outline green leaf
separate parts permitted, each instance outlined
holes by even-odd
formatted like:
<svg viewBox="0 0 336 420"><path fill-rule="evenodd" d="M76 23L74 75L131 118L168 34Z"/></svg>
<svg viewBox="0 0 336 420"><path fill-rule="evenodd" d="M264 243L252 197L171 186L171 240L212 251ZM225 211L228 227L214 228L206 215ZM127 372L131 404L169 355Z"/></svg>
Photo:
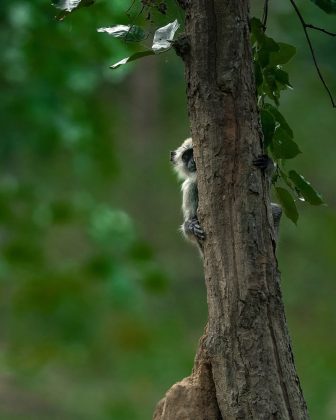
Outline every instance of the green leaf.
<svg viewBox="0 0 336 420"><path fill-rule="evenodd" d="M285 189L280 187L276 187L275 190L279 201L287 217L291 220L296 224L297 224L298 218L299 217L295 202L292 196L289 191Z"/></svg>
<svg viewBox="0 0 336 420"><path fill-rule="evenodd" d="M252 43L256 42L261 43L264 37L264 33L263 26L260 20L254 17L250 20L251 31L252 37Z"/></svg>
<svg viewBox="0 0 336 420"><path fill-rule="evenodd" d="M308 202L313 205L320 205L324 203L320 195L303 176L299 174L296 171L292 170L289 173L289 177L302 195L304 199Z"/></svg>
<svg viewBox="0 0 336 420"><path fill-rule="evenodd" d="M272 67L268 66L264 71L264 75L265 79L266 80L270 90L274 93L273 94L277 96L280 95L279 89L286 89L291 86L289 79L288 73L277 67Z"/></svg>
<svg viewBox="0 0 336 420"><path fill-rule="evenodd" d="M271 53L278 52L280 49L279 44L272 38L265 35L263 40L262 43L262 48L266 50Z"/></svg>
<svg viewBox="0 0 336 420"><path fill-rule="evenodd" d="M277 167L277 171L280 175L280 177L292 191L292 192L296 193L297 192L294 185L293 184L290 180L287 173L278 165Z"/></svg>
<svg viewBox="0 0 336 420"><path fill-rule="evenodd" d="M277 90L276 79L276 75L275 73L276 69L271 67L264 70L264 74L265 80L266 80L269 87L272 91L276 91Z"/></svg>
<svg viewBox="0 0 336 420"><path fill-rule="evenodd" d="M97 32L104 32L114 37L118 38L122 38L126 40L127 41L134 42L138 42L142 41L145 37L146 35L143 29L140 27L136 25L114 25L116 26L108 27L104 27L97 29Z"/></svg>
<svg viewBox="0 0 336 420"><path fill-rule="evenodd" d="M285 130L280 126L278 126L274 133L272 145L272 151L274 156L278 159L290 159L295 157L301 152L297 144L293 141Z"/></svg>
<svg viewBox="0 0 336 420"><path fill-rule="evenodd" d="M155 52L152 50L147 50L143 51L135 53L128 57L123 59L116 63L110 66L111 69L114 69L120 66L125 64L143 57L151 55L155 55Z"/></svg>
<svg viewBox="0 0 336 420"><path fill-rule="evenodd" d="M58 9L60 9L62 12L57 15L56 18L58 20L62 20L71 12L83 7L87 7L93 5L95 2L95 0L56 0L51 4L54 6Z"/></svg>
<svg viewBox="0 0 336 420"><path fill-rule="evenodd" d="M310 0L314 3L320 8L329 14L335 14L336 12L336 0Z"/></svg>
<svg viewBox="0 0 336 420"><path fill-rule="evenodd" d="M282 85L281 87L284 89L286 89L288 87L292 87L289 81L289 77L288 73L278 68L275 68L274 74L276 81Z"/></svg>
<svg viewBox="0 0 336 420"><path fill-rule="evenodd" d="M263 86L265 94L271 99L278 105L280 96L280 90L278 85L276 81L276 69L271 67L271 68L267 67L264 71L264 82Z"/></svg>
<svg viewBox="0 0 336 420"><path fill-rule="evenodd" d="M278 86L271 86L273 85L269 82L271 81L267 81L262 84L263 94L267 95L268 97L274 101L277 106L279 105L280 92L277 88L277 87ZM277 90L273 90L273 87L275 87L276 89Z"/></svg>
<svg viewBox="0 0 336 420"><path fill-rule="evenodd" d="M260 114L263 133L264 137L264 141L265 147L269 146L271 144L273 136L275 131L276 125L274 118L270 112L264 109L262 109Z"/></svg>
<svg viewBox="0 0 336 420"><path fill-rule="evenodd" d="M264 106L264 109L268 110L273 116L275 120L281 127L292 140L293 137L293 132L292 130L283 116L278 110L277 108L270 104L266 103Z"/></svg>
<svg viewBox="0 0 336 420"><path fill-rule="evenodd" d="M270 54L267 50L262 48L262 49L259 50L257 55L257 59L261 67L261 68L265 68L268 66L269 62Z"/></svg>
<svg viewBox="0 0 336 420"><path fill-rule="evenodd" d="M260 42L260 47L258 51L258 54L260 65L264 68L268 66L270 62L270 58L271 54L279 50L279 47L277 43L271 38L264 35L264 37L261 43Z"/></svg>
<svg viewBox="0 0 336 420"><path fill-rule="evenodd" d="M280 65L288 63L293 57L296 53L296 49L294 46L284 43L279 42L278 44L279 50L271 53L270 56L270 65Z"/></svg>
<svg viewBox="0 0 336 420"><path fill-rule="evenodd" d="M263 81L263 74L260 65L257 61L254 61L254 62L255 80L257 89L262 85Z"/></svg>

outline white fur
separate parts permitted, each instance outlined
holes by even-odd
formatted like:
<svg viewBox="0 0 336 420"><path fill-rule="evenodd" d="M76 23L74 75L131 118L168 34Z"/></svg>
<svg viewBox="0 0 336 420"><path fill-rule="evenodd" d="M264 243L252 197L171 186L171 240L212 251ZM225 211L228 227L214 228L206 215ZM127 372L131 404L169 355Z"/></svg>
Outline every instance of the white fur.
<svg viewBox="0 0 336 420"><path fill-rule="evenodd" d="M187 150L192 148L193 147L191 138L187 138L177 150L176 148L174 159L174 169L177 173L178 177L183 180L184 180L188 179L193 181L196 182L197 178L196 172L192 173L187 170L183 161L182 158L183 153Z"/></svg>

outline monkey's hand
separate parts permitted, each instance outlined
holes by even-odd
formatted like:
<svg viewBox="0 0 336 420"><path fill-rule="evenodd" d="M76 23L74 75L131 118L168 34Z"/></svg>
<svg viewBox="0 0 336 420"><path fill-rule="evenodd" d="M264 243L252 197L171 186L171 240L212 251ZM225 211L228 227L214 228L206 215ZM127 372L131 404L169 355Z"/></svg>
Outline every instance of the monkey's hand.
<svg viewBox="0 0 336 420"><path fill-rule="evenodd" d="M197 217L193 217L193 218L186 220L183 225L183 230L186 236L193 236L199 241L203 241L205 238L205 233L201 226L200 225L198 220Z"/></svg>
<svg viewBox="0 0 336 420"><path fill-rule="evenodd" d="M274 170L274 164L272 160L268 155L264 154L259 156L255 159L253 161L253 165L260 169L264 171Z"/></svg>

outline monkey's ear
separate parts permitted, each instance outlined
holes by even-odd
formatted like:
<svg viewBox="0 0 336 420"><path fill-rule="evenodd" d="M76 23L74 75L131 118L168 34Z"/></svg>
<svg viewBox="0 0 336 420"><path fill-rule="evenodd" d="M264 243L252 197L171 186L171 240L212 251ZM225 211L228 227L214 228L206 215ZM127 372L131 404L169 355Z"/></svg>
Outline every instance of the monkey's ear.
<svg viewBox="0 0 336 420"><path fill-rule="evenodd" d="M174 163L174 159L176 155L176 151L171 151L170 154L170 160L173 164Z"/></svg>

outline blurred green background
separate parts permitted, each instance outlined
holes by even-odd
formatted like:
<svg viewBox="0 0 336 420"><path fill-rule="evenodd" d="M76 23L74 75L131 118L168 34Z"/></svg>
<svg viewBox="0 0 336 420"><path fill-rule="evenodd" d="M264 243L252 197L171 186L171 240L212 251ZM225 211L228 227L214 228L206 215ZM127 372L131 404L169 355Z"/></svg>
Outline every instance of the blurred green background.
<svg viewBox="0 0 336 420"><path fill-rule="evenodd" d="M171 52L147 58L113 71L107 67L128 55L134 47L95 31L98 27L130 23L125 13L130 3L120 0L100 1L93 7L75 12L59 23L54 18L56 12L47 1L2 0L0 13L1 159L0 197L0 419L50 419L145 420L150 419L156 403L171 385L190 373L196 348L206 321L206 298L201 265L197 251L183 240L177 228L181 222L179 186L169 164L169 152L189 134L182 62ZM298 228L283 218L278 251L284 297L297 366L312 419L329 420L336 418L336 281L335 144L336 116L316 74L300 25L288 2L271 2L269 35L298 47L297 55L287 68L295 91L284 93L280 108L294 129L296 140L303 152L293 163L323 195L329 207L311 208L302 205ZM330 86L336 94L336 40L315 32L312 36L319 61ZM333 30L336 26L336 17L327 16L307 0L301 6L307 21ZM176 8L169 5L166 22L176 19ZM254 1L253 12L260 16L261 2ZM131 12L134 17L140 10L136 3ZM153 15L156 27L164 20Z"/></svg>

